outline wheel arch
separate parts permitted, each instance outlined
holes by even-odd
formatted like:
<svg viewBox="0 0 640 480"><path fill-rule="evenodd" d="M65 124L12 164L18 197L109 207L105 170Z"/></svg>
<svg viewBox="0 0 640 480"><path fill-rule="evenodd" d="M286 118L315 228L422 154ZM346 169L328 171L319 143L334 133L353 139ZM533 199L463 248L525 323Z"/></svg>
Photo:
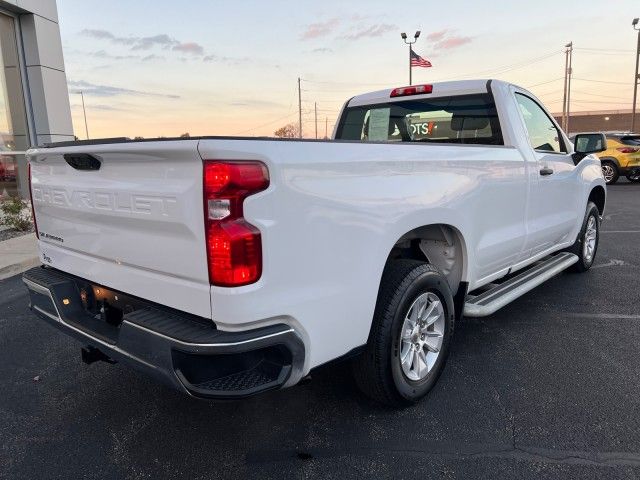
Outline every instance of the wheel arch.
<svg viewBox="0 0 640 480"><path fill-rule="evenodd" d="M414 228L400 236L395 242L389 252L384 266L394 259L411 259L425 261L437 267L446 277L452 292L455 295L461 282L467 278L468 272L468 252L465 237L459 229L452 225L444 223L434 223Z"/></svg>
<svg viewBox="0 0 640 480"><path fill-rule="evenodd" d="M620 163L617 158L608 156L604 156L599 158L601 162L609 162L614 163L615 167L619 169L621 168Z"/></svg>
<svg viewBox="0 0 640 480"><path fill-rule="evenodd" d="M601 217L604 213L606 201L606 193L604 187L600 186L601 185L597 185L592 188L588 197L588 202L593 202L598 209L598 210Z"/></svg>

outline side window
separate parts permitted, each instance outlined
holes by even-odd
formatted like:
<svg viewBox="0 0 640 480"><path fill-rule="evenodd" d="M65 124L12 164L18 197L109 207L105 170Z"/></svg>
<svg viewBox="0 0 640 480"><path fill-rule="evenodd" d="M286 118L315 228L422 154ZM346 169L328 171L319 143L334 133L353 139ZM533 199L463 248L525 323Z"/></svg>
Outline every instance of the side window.
<svg viewBox="0 0 640 480"><path fill-rule="evenodd" d="M535 150L561 153L560 152L566 153L566 149L563 146L560 133L558 129L543 109L532 99L516 92L515 97L528 132L531 145Z"/></svg>

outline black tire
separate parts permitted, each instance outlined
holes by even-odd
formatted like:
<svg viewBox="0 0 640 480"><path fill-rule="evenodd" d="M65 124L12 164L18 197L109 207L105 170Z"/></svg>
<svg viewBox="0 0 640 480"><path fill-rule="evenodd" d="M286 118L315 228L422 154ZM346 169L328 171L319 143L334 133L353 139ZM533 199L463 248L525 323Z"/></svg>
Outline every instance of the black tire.
<svg viewBox="0 0 640 480"><path fill-rule="evenodd" d="M601 164L603 172L603 176L605 176L605 180L607 185L615 184L619 178L619 172L616 163L610 160L601 160ZM606 179L610 172L610 177L609 180Z"/></svg>
<svg viewBox="0 0 640 480"><path fill-rule="evenodd" d="M419 261L409 260L395 260L388 263L383 274L368 342L362 355L353 360L353 367L356 384L368 396L374 400L383 404L396 407L407 406L415 403L427 394L436 383L445 365L454 328L454 308L453 297L446 279L434 266ZM444 328L441 348L435 363L422 380L411 381L403 372L399 357L399 337L405 318L414 301L425 292L431 292L437 295L444 310Z"/></svg>
<svg viewBox="0 0 640 480"><path fill-rule="evenodd" d="M626 176L626 177L630 182L635 183L639 183L640 181L640 172L632 174Z"/></svg>
<svg viewBox="0 0 640 480"><path fill-rule="evenodd" d="M570 267L570 271L581 273L590 269L594 262L597 252L599 242L600 226L600 214L596 205L592 202L588 202L585 215L581 229L573 246L566 251L578 255L579 261ZM584 246L585 240L585 235L589 221L591 217L595 218L596 237L595 238L595 247L590 258L586 257Z"/></svg>

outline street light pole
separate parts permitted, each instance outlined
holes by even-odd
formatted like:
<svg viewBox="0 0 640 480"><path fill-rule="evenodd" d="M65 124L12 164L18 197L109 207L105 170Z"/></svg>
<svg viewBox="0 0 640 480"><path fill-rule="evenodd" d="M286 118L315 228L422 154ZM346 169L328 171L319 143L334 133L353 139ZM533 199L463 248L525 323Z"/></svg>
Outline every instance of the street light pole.
<svg viewBox="0 0 640 480"><path fill-rule="evenodd" d="M87 140L89 139L88 126L86 112L84 98L83 91L78 92L80 93L82 101L83 112L85 127L86 136Z"/></svg>
<svg viewBox="0 0 640 480"><path fill-rule="evenodd" d="M407 40L407 36L405 32L401 32L401 38L404 40L405 44L409 44L409 85L412 85L412 63L411 65L412 59L412 45L416 42L420 35L421 31L417 31L414 35L414 40L412 41Z"/></svg>
<svg viewBox="0 0 640 480"><path fill-rule="evenodd" d="M640 58L640 29L638 25L640 18L635 18L632 23L633 28L638 31L638 35L636 55L636 59L634 77L634 93L633 98L632 113L631 132L635 132L636 116L636 111L637 97L638 85L640 78L639 68Z"/></svg>

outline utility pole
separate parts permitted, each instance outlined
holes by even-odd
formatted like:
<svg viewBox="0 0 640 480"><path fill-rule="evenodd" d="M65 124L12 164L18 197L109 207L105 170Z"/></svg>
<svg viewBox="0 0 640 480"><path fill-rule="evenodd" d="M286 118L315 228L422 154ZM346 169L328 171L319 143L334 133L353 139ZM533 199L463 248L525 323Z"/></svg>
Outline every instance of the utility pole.
<svg viewBox="0 0 640 480"><path fill-rule="evenodd" d="M567 83L568 77L567 79L569 60L569 51L568 48L565 52L565 62L564 77L563 98L563 102L562 121L561 123L562 129L566 131L566 118L567 88Z"/></svg>
<svg viewBox="0 0 640 480"><path fill-rule="evenodd" d="M570 104L571 92L572 68L572 60L573 46L572 41L569 45L569 65L568 74L567 97L567 109L566 130L567 135L570 130Z"/></svg>
<svg viewBox="0 0 640 480"><path fill-rule="evenodd" d="M318 136L318 127L317 108L317 102L314 102L314 106L315 124L315 137L317 140Z"/></svg>
<svg viewBox="0 0 640 480"><path fill-rule="evenodd" d="M636 59L634 81L634 90L632 112L631 132L635 132L636 118L636 110L637 100L638 84L640 80L639 64L640 60L640 28L637 26L640 20L639 18L635 18L632 23L633 28L638 31L638 35L636 55Z"/></svg>
<svg viewBox="0 0 640 480"><path fill-rule="evenodd" d="M412 46L416 42L419 37L421 32L420 31L416 31L414 35L414 40L412 41L408 41L407 38L408 38L405 32L401 32L401 38L404 40L405 44L409 44L409 85L412 85L412 55L413 51Z"/></svg>
<svg viewBox="0 0 640 480"><path fill-rule="evenodd" d="M82 101L83 113L84 117L85 129L87 141L89 139L88 126L86 112L84 98L83 91L78 92L80 93Z"/></svg>
<svg viewBox="0 0 640 480"><path fill-rule="evenodd" d="M299 76L298 78L298 91L299 121L299 137L301 140L302 136L302 118L301 97L301 80Z"/></svg>
<svg viewBox="0 0 640 480"><path fill-rule="evenodd" d="M325 134L324 138L327 139L328 139L328 117L325 117Z"/></svg>
<svg viewBox="0 0 640 480"><path fill-rule="evenodd" d="M572 72L572 60L573 44L571 42L565 45L565 53L566 56L565 61L564 92L563 99L563 107L562 128L567 134L569 131L570 103L571 80Z"/></svg>

